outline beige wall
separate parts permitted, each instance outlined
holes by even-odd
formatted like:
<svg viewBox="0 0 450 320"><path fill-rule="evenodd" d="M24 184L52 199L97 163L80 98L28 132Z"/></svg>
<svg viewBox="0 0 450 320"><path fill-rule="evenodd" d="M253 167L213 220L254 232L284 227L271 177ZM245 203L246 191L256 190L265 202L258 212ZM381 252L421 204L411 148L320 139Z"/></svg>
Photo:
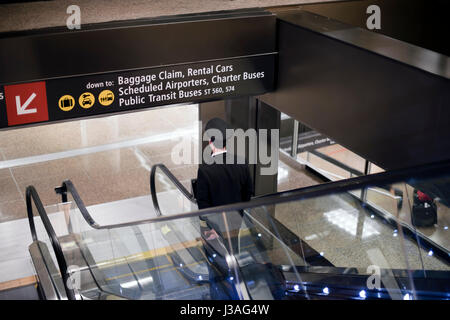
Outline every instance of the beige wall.
<svg viewBox="0 0 450 320"><path fill-rule="evenodd" d="M81 25L85 24L120 20L135 19L161 16L235 9L257 7L263 7L300 4L332 1L330 0L126 0L55 0L53 1L43 1L27 3L9 4L0 6L0 32L15 31L58 26L65 26L68 15L66 12L68 6L74 4L78 5L81 10Z"/></svg>

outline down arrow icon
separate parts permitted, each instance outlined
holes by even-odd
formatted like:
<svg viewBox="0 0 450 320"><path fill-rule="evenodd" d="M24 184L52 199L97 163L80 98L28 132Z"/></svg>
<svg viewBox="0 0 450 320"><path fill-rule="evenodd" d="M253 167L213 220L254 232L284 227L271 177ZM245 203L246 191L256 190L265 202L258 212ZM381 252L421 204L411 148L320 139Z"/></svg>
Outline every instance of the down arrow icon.
<svg viewBox="0 0 450 320"><path fill-rule="evenodd" d="M8 126L12 126L48 121L49 117L47 99L46 85L45 81L41 81L37 82L11 85L4 85Z"/></svg>
<svg viewBox="0 0 450 320"><path fill-rule="evenodd" d="M27 108L32 101L33 101L36 96L37 95L33 92L23 105L21 105L20 96L17 96L15 97L16 99L17 115L31 114L37 112L37 109L33 108L34 109L27 109Z"/></svg>

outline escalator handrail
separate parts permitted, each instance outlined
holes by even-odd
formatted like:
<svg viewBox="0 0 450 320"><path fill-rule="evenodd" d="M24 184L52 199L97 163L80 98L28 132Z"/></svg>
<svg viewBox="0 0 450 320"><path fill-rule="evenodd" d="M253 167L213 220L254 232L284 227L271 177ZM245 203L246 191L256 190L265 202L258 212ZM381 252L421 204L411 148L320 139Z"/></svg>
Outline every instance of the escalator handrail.
<svg viewBox="0 0 450 320"><path fill-rule="evenodd" d="M419 237L423 241L429 246L435 248L438 255L448 262L449 250L436 243L432 242L428 239L418 235L415 230L405 222L399 221L392 221L392 219L384 216L384 219L393 225L399 225L403 228L408 231L416 237L413 238ZM163 169L163 171L188 199L194 203L196 203L196 200L194 196L184 188L184 187L179 181L164 164L158 164L154 166ZM151 184L151 188L153 203L155 208L159 214L157 216L162 216L158 203L154 179L156 168L152 168ZM275 194L268 194L259 196L252 198L254 199L271 196ZM377 208L373 208L375 211L379 211ZM249 214L247 210L243 211ZM378 190L374 189L374 191L379 192ZM368 186L367 189L371 189Z"/></svg>
<svg viewBox="0 0 450 320"><path fill-rule="evenodd" d="M95 229L106 229L110 227L110 225L99 225L91 215L87 209L74 184L69 180L65 180L60 187L56 188L55 191L62 196L62 202L67 202L67 194L70 193L76 205L80 211L84 219L89 225L91 227ZM196 204L196 200L193 194L190 193L179 181L170 171L164 164L157 164L152 167L150 178L151 193L153 204L155 208L158 217L162 216L159 206L155 189L155 181L156 169L159 168L176 186L185 197L193 203Z"/></svg>
<svg viewBox="0 0 450 320"><path fill-rule="evenodd" d="M85 206L83 201L79 195L78 191L70 180L66 180L62 183L61 187L55 188L55 192L61 195L63 203L67 202L67 193L71 194L74 201L81 213L86 222L93 228L97 229L101 229L97 223L92 217ZM104 289L97 281L92 271L91 266L88 259L84 255L83 250L80 249L84 258L94 281L98 288L100 292L120 297L122 299L128 299L125 297L117 294ZM70 223L68 227L71 234L72 232ZM86 250L90 251L86 246ZM74 240L78 243L79 246L78 241Z"/></svg>
<svg viewBox="0 0 450 320"><path fill-rule="evenodd" d="M341 193L352 190L376 186L381 186L389 184L408 181L412 178L419 179L438 176L442 176L443 170L450 172L450 160L403 169L396 169L375 174L336 181L321 184L272 194L255 198L247 202L242 202L220 206L167 216L163 216L130 222L108 225L99 225L95 221L89 214L70 180L64 181L68 191L75 195L74 200L86 221L92 228L99 229L107 229L124 227L180 219L212 214L219 212L228 212L274 204L321 196L333 193Z"/></svg>
<svg viewBox="0 0 450 320"><path fill-rule="evenodd" d="M67 202L67 194L70 193L75 203L82 215L84 219L89 225L91 227L95 229L106 229L110 227L107 225L100 226L91 215L87 209L74 184L69 180L65 180L60 187L56 188L55 191L62 196L62 202ZM170 171L164 164L157 164L152 167L150 178L150 182L152 199L154 207L157 212L157 216L161 216L161 212L159 206L155 189L155 183L156 169L160 169L176 186L183 194L183 195L193 203L196 204L196 200L193 194L190 193L179 181Z"/></svg>
<svg viewBox="0 0 450 320"><path fill-rule="evenodd" d="M32 203L34 202L35 205L42 222L51 242L57 261L63 280L64 287L67 295L68 299L72 300L76 299L74 291L68 287L69 276L68 275L68 269L66 261L60 244L55 232L49 219L46 211L34 186L28 186L26 189L26 202L28 218L29 223L33 242L38 240L37 234L34 221Z"/></svg>
<svg viewBox="0 0 450 320"><path fill-rule="evenodd" d="M94 229L101 229L101 227L92 217L86 207L76 188L70 180L64 180L61 187L54 189L57 193L61 194L62 198L62 202L67 202L67 193L71 194L72 197L76 205L77 206L86 222Z"/></svg>
<svg viewBox="0 0 450 320"><path fill-rule="evenodd" d="M161 217L162 215L157 197L156 186L156 181L155 181L157 169L160 169L164 174L177 188L188 200L197 205L197 202L194 195L187 190L181 183L164 164L156 164L152 166L150 177L150 186L151 194L153 205L155 209L157 217Z"/></svg>

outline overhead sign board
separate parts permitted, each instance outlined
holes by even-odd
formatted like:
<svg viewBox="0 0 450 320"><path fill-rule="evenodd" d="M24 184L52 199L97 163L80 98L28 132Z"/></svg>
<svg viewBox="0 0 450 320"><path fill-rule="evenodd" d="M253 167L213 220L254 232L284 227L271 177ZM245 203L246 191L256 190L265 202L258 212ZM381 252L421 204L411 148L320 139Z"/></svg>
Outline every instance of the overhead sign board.
<svg viewBox="0 0 450 320"><path fill-rule="evenodd" d="M35 82L0 86L0 128L11 127L28 124L58 121L118 112L126 112L140 109L186 102L199 102L211 100L231 98L248 95L259 95L272 90L274 86L274 74L275 54L268 54L249 57L222 60L218 61L184 64L130 71L91 75L76 77L52 79Z"/></svg>

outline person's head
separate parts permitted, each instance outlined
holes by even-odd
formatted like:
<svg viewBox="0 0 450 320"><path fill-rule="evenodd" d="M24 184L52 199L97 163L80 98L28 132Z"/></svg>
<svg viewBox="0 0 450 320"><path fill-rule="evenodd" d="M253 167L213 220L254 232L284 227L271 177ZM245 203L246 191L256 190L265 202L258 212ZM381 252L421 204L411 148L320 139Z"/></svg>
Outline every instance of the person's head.
<svg viewBox="0 0 450 320"><path fill-rule="evenodd" d="M226 140L229 138L230 132L226 132L229 127L225 121L219 118L213 118L207 122L205 128L205 132L209 138L209 144L212 150L219 149L225 149L226 145Z"/></svg>

